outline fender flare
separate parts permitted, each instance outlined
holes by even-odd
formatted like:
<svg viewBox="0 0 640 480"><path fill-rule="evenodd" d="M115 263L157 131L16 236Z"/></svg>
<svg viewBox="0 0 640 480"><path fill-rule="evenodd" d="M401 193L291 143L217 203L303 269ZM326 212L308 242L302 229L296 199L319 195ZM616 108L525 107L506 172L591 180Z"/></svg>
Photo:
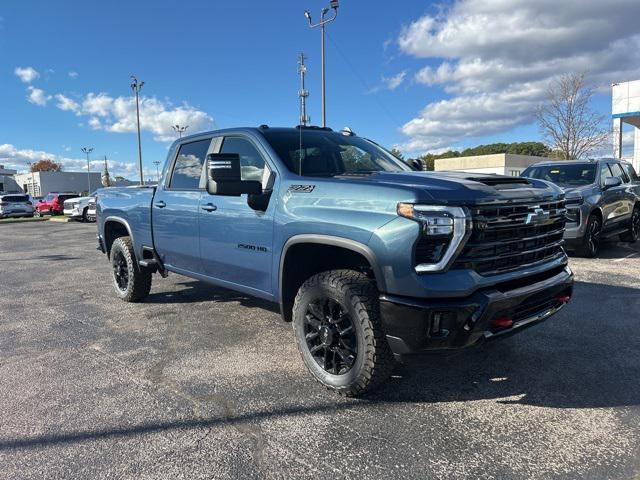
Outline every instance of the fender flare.
<svg viewBox="0 0 640 480"><path fill-rule="evenodd" d="M105 229L106 226L109 222L118 223L125 227L131 239L134 249L134 253L137 258L137 252L135 247L135 243L136 243L129 224L124 218L116 216L107 216L102 224L102 235L104 239L106 252L109 257L110 250L106 242Z"/></svg>
<svg viewBox="0 0 640 480"><path fill-rule="evenodd" d="M386 283L381 271L374 252L369 246L360 242L347 238L335 236L319 234L301 234L290 237L284 244L279 262L278 277L278 296L279 302L282 306L283 300L283 273L284 263L289 248L295 245L304 243L307 244L311 243L334 246L346 249L362 255L370 264L380 291L382 292L386 291Z"/></svg>

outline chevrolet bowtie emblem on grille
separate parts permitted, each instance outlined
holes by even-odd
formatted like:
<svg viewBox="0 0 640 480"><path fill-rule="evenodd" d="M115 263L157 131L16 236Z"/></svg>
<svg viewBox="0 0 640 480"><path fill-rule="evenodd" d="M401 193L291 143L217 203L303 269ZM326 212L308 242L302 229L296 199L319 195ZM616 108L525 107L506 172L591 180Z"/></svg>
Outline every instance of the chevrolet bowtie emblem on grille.
<svg viewBox="0 0 640 480"><path fill-rule="evenodd" d="M525 224L530 225L539 225L545 223L550 219L550 215L549 211L546 211L538 207L534 207L533 212L528 214L526 219Z"/></svg>

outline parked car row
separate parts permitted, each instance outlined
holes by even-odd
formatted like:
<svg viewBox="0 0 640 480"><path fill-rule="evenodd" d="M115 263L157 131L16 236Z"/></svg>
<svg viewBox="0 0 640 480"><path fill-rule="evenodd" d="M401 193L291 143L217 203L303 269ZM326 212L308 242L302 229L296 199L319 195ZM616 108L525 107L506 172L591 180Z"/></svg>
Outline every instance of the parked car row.
<svg viewBox="0 0 640 480"><path fill-rule="evenodd" d="M602 239L618 236L621 241L636 242L640 236L640 180L632 165L628 162L615 159L601 159L588 161L569 161L541 162L526 168L521 176L525 177L550 181L563 189L566 196L567 222L564 236L566 248L580 256L593 258L597 255Z"/></svg>
<svg viewBox="0 0 640 480"><path fill-rule="evenodd" d="M71 218L88 222L95 221L95 193L85 197L80 197L77 193L67 192L51 192L43 198L39 200L33 199L27 194L0 194L0 218L21 217L31 217L36 216L41 217L45 215L64 215Z"/></svg>

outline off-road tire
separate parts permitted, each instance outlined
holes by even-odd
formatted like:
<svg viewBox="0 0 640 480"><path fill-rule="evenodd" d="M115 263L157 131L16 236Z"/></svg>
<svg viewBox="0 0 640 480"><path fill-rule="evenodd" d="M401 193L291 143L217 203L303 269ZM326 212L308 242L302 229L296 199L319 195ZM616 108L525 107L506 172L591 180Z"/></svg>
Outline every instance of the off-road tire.
<svg viewBox="0 0 640 480"><path fill-rule="evenodd" d="M600 246L600 235L602 232L602 219L597 215L591 214L587 221L587 227L583 238L579 246L575 248L575 253L578 257L591 258L596 257ZM593 235L594 229L598 231L598 236L595 240L589 237Z"/></svg>
<svg viewBox="0 0 640 480"><path fill-rule="evenodd" d="M640 235L639 226L640 228L640 206L635 206L632 215L630 222L629 230L620 235L620 240L625 242L634 243L639 239Z"/></svg>
<svg viewBox="0 0 640 480"><path fill-rule="evenodd" d="M112 265L112 271L113 285L117 295L120 299L126 302L140 302L149 294L152 282L152 274L149 270L139 266L136 260L131 239L128 235L116 239L111 246L110 254L110 258ZM127 269L127 279L126 286L119 285L116 273L118 266Z"/></svg>
<svg viewBox="0 0 640 480"><path fill-rule="evenodd" d="M293 308L293 326L297 345L306 366L315 379L328 389L344 396L356 397L382 384L391 374L395 361L384 332L380 315L378 292L374 282L362 273L351 270L334 270L316 274L303 283L296 296ZM347 372L339 375L328 372L314 359L307 342L305 333L306 319L310 303L323 301L324 297L339 304L340 308L349 316L357 342L357 351L355 360Z"/></svg>

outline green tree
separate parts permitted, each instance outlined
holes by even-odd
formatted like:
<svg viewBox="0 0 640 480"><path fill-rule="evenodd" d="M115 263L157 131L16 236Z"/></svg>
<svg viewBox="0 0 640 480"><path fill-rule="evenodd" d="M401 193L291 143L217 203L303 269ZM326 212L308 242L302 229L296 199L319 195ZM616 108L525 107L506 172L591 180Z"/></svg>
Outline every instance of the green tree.
<svg viewBox="0 0 640 480"><path fill-rule="evenodd" d="M390 152L393 155L400 160L404 160L404 157L400 150L399 150L396 148L392 148Z"/></svg>

